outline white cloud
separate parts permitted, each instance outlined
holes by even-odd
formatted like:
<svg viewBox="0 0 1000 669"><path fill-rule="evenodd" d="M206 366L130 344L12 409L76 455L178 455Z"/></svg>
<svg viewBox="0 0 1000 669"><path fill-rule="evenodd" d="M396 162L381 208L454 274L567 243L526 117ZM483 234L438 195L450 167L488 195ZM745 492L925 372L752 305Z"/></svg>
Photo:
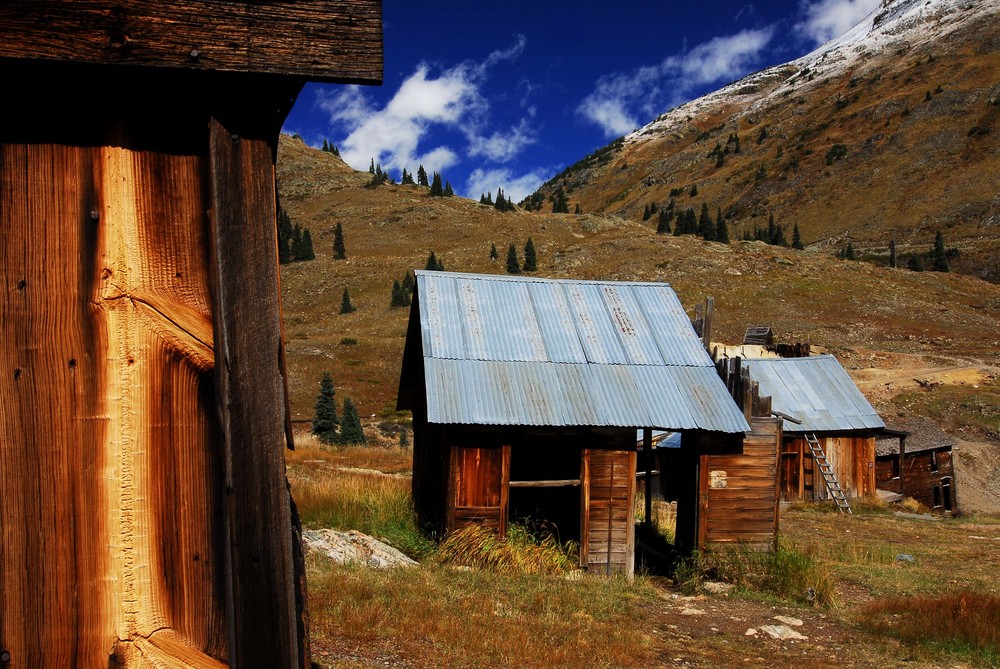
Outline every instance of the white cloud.
<svg viewBox="0 0 1000 669"><path fill-rule="evenodd" d="M631 72L605 76L598 80L594 91L577 107L577 112L603 129L606 136L613 137L629 132L639 124L637 120L640 111L648 117L683 100L693 90L708 84L731 81L745 73L754 66L773 37L774 26L753 30L745 30L730 36L718 37L698 45L685 53L668 57L657 65L641 67Z"/></svg>
<svg viewBox="0 0 1000 669"><path fill-rule="evenodd" d="M483 157L491 161L503 163L512 160L526 147L535 143L536 139L528 118L523 118L517 125L509 129L506 133L499 131L494 132L487 136L473 135L468 138L468 152L470 157ZM529 108L529 116L534 116L534 110Z"/></svg>
<svg viewBox="0 0 1000 669"><path fill-rule="evenodd" d="M800 8L804 17L795 27L796 32L811 40L818 46L842 35L864 18L879 5L880 0L816 0L812 2L803 2Z"/></svg>
<svg viewBox="0 0 1000 669"><path fill-rule="evenodd" d="M537 189L546 179L547 171L540 169L515 177L508 168L501 168L485 170L477 167L470 175L466 184L466 192L468 197L478 199L481 194L490 193L495 196L498 188L502 188L506 196L516 203L522 200Z"/></svg>
<svg viewBox="0 0 1000 669"><path fill-rule="evenodd" d="M366 92L356 86L346 87L333 96L320 91L318 105L329 114L331 123L347 130L347 137L337 143L342 159L357 169L366 169L372 159L386 170L398 171L405 167L412 172L421 163L428 172L441 171L459 162L461 147L453 145L464 140L468 145L468 154L496 161L508 160L534 140L525 120L505 133L493 132L486 135L483 130L490 109L483 87L489 73L489 68L503 61L514 59L525 49L526 39L518 35L512 47L490 53L483 62L464 62L434 75L429 64L421 63L403 82L388 103L381 109L375 108ZM454 132L454 136L433 146L427 146L429 136L436 128Z"/></svg>

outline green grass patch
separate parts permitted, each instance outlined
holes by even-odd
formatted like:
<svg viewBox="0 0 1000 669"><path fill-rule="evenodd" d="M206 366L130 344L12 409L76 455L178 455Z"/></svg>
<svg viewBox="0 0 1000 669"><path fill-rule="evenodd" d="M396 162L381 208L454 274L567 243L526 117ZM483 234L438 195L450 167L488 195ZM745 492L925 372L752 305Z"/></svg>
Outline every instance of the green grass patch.
<svg viewBox="0 0 1000 669"><path fill-rule="evenodd" d="M798 604L831 605L834 601L834 589L833 582L828 572L812 555L793 546L780 542L773 551L761 551L745 546L737 546L709 551L696 551L689 559L680 561L675 569L674 579L683 590L691 592L698 591L706 580L716 580L731 583L746 594L767 596Z"/></svg>

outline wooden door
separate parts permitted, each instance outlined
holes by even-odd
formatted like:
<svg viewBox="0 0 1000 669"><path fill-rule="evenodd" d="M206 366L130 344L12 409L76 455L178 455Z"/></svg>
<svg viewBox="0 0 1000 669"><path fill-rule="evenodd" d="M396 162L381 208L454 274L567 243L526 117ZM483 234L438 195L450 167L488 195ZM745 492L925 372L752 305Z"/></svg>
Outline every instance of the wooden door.
<svg viewBox="0 0 1000 669"><path fill-rule="evenodd" d="M451 450L451 467L447 531L459 529L473 523L479 523L495 529L502 535L506 533L510 468L510 445L498 447L453 446Z"/></svg>
<svg viewBox="0 0 1000 669"><path fill-rule="evenodd" d="M582 566L589 571L606 574L624 573L631 577L634 571L634 538L635 524L633 514L635 486L636 453L632 451L622 451L589 449L584 451L582 466L582 524L580 557Z"/></svg>

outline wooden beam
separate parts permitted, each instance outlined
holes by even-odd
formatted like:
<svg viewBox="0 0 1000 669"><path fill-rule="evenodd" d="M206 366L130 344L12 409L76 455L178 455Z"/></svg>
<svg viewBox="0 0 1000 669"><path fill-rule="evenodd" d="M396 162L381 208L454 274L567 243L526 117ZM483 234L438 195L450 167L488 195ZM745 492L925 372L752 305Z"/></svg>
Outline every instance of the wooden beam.
<svg viewBox="0 0 1000 669"><path fill-rule="evenodd" d="M285 474L284 451L286 446L280 316L275 219L275 189L271 145L238 127L227 127L215 118L210 121L210 147L212 274L216 399L223 444L227 546L227 581L230 664L237 668L260 666L305 667L304 622L297 611L290 500Z"/></svg>
<svg viewBox="0 0 1000 669"><path fill-rule="evenodd" d="M643 446L645 465L644 490L644 524L647 528L651 527L652 503L652 475L651 477L653 459L652 454L652 432L651 428L644 428L643 433Z"/></svg>
<svg viewBox="0 0 1000 669"><path fill-rule="evenodd" d="M137 66L191 70L289 75L319 81L367 84L381 84L383 72L382 13L380 0L269 0L265 2L245 0L5 0L0 5L0 58Z"/></svg>
<svg viewBox="0 0 1000 669"><path fill-rule="evenodd" d="M581 479L565 479L563 480L544 480L522 481L509 481L509 487L514 488L531 488L558 487L581 486Z"/></svg>

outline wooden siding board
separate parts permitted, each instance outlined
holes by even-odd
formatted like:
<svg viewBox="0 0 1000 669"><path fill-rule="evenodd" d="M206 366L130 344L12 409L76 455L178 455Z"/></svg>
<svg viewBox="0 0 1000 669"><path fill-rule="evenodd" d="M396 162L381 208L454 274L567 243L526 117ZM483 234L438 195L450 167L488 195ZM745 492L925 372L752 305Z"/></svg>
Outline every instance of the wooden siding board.
<svg viewBox="0 0 1000 669"><path fill-rule="evenodd" d="M291 506L285 475L284 370L280 369L280 313L276 243L273 149L268 142L241 135L244 128L227 127L214 118L210 124L211 237L213 254L212 295L213 304L216 396L224 447L227 533L229 537L230 661L238 666L303 666L308 651L300 647L304 622L296 612L296 578L292 547Z"/></svg>
<svg viewBox="0 0 1000 669"><path fill-rule="evenodd" d="M27 59L281 75L341 83L381 84L383 73L381 0L270 0L266 2L223 0L7 0L0 7L0 58Z"/></svg>

